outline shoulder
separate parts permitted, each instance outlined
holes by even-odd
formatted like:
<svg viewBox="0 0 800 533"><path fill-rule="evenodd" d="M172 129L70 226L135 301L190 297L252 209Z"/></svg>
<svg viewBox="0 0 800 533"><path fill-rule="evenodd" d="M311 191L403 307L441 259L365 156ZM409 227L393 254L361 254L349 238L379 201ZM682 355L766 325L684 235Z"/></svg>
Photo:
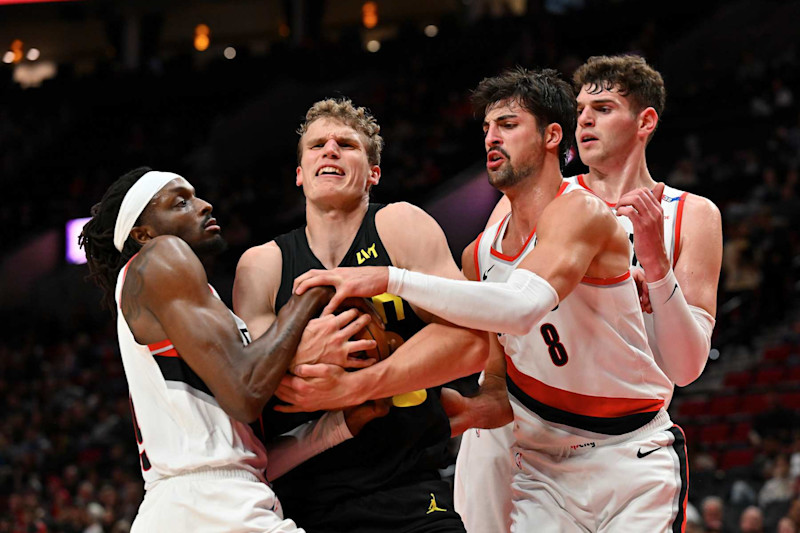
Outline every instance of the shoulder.
<svg viewBox="0 0 800 533"><path fill-rule="evenodd" d="M398 202L387 205L377 212L375 219L376 229L387 250L395 246L400 246L414 242L424 241L437 235L443 231L436 220L421 208L406 202Z"/></svg>
<svg viewBox="0 0 800 533"><path fill-rule="evenodd" d="M694 261L699 255L712 257L721 256L722 240L722 224L720 211L716 205L707 198L689 193L686 197L680 227L680 248L678 252L678 258L683 257L683 252L691 249L690 261Z"/></svg>
<svg viewBox="0 0 800 533"><path fill-rule="evenodd" d="M280 248L274 240L261 245L249 248L241 257L237 266L237 274L239 269L246 268L253 268L272 271L276 266L280 267L282 263L282 253Z"/></svg>
<svg viewBox="0 0 800 533"><path fill-rule="evenodd" d="M435 223L434 219L422 209L408 202L397 202L388 204L378 211L375 216L376 224L379 228L388 224L403 223L426 223L431 222Z"/></svg>
<svg viewBox="0 0 800 533"><path fill-rule="evenodd" d="M203 269L198 257L185 241L173 235L163 235L155 238L146 243L130 264L129 270L147 270L148 275L168 276L175 275L184 275L198 268Z"/></svg>
<svg viewBox="0 0 800 533"><path fill-rule="evenodd" d="M252 316L273 309L279 287L282 280L282 251L274 240L264 244L250 248L241 257L237 265L233 287L233 303L234 311L251 326Z"/></svg>
<svg viewBox="0 0 800 533"><path fill-rule="evenodd" d="M435 219L420 208L405 202L400 202L387 205L376 214L376 229L394 266L455 279L462 277L454 261L444 232Z"/></svg>
<svg viewBox="0 0 800 533"><path fill-rule="evenodd" d="M591 192L584 189L575 189L554 199L544 210L537 225L536 232L540 239L552 232L556 234L581 234L597 238L618 233L622 236L624 232L614 213L603 200Z"/></svg>
<svg viewBox="0 0 800 533"><path fill-rule="evenodd" d="M198 287L207 287L207 278L205 270L199 259L187 243L178 237L171 235L157 236L145 244L131 263L125 281L124 289L132 289L134 285L137 293L142 289L146 295L166 296L171 294L190 291Z"/></svg>
<svg viewBox="0 0 800 533"><path fill-rule="evenodd" d="M690 216L701 221L709 222L721 220L721 214L717 206L710 200L704 197L690 193L685 197L684 216Z"/></svg>
<svg viewBox="0 0 800 533"><path fill-rule="evenodd" d="M576 213L580 212L580 220L586 220L604 219L615 220L613 212L609 207L599 196L588 190L581 188L577 188L554 199L548 206L546 210L555 211L560 213L565 217L574 217Z"/></svg>

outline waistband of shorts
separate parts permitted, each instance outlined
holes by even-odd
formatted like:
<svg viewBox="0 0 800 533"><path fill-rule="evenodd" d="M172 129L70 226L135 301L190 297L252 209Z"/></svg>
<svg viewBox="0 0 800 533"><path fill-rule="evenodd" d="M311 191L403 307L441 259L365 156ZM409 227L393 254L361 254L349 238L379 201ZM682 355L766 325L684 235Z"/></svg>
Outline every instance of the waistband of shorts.
<svg viewBox="0 0 800 533"><path fill-rule="evenodd" d="M150 483L146 483L145 490L149 490L161 483L174 480L198 480L243 479L260 483L265 483L258 476L250 471L239 468L219 468L207 467L184 472L169 476L165 476Z"/></svg>
<svg viewBox="0 0 800 533"><path fill-rule="evenodd" d="M673 423L667 411L662 408L650 422L633 431L620 435L601 435L597 434L573 435L570 439L572 443L546 444L537 447L533 450L556 456L566 457L585 454L595 448L614 445L672 427ZM546 420L541 421L547 425ZM519 442L515 445L519 448Z"/></svg>

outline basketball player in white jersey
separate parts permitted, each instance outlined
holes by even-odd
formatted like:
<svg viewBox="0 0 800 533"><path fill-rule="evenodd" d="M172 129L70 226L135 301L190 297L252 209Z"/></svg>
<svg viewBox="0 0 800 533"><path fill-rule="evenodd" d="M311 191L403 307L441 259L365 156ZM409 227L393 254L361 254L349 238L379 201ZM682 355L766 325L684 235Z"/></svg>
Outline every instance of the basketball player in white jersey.
<svg viewBox="0 0 800 533"><path fill-rule="evenodd" d="M672 382L683 387L699 377L707 361L716 308L716 292L720 272L722 248L721 220L718 209L707 199L668 187L661 192L647 169L645 151L664 109L665 91L662 76L638 56L591 57L573 77L577 91L578 120L576 138L581 160L590 167L588 174L567 178L568 182L594 191L616 209L634 245L633 266L642 266L633 271L641 291L649 343L659 365ZM455 489L457 506L469 530L484 531L494 518L482 510L488 509L507 518L510 507L510 491L496 490L488 494L478 488L487 485L503 488L513 469L504 458L513 435L510 426L491 430L474 429L464 433L458 458ZM491 413L478 408L474 413L462 412L451 422L457 426L484 425ZM508 200L503 198L493 212L489 225L501 219L510 209ZM476 468L472 465L491 461L498 466L492 470ZM651 285L659 295L651 305L648 292ZM463 410L470 404L468 400L460 402Z"/></svg>
<svg viewBox="0 0 800 533"><path fill-rule="evenodd" d="M93 217L85 226L79 241L86 250L91 276L104 291L106 302L116 316L120 350L130 392L130 399L146 494L132 527L132 532L175 531L300 531L291 520L284 520L278 500L265 480L266 451L248 423L258 429L257 419L292 360L305 354L296 352L307 322L316 315L332 293L330 287L290 300L267 332L252 345L245 324L227 309L207 282L205 270L198 257L219 252L225 247L210 204L196 197L194 189L181 175L142 168L131 171L116 181L92 210ZM321 360L331 359L347 366L339 342L333 350L320 353ZM363 326L364 319L342 318L346 338ZM322 432L339 441L345 439L343 432L328 428ZM319 451L336 442L318 443ZM304 453L314 454L310 444Z"/></svg>
<svg viewBox="0 0 800 533"><path fill-rule="evenodd" d="M559 165L564 156L560 148L564 131L570 132L575 125L573 91L551 71L532 73L521 70L483 81L475 92L475 101L485 109L484 131L490 180L510 199L511 213L470 246L476 259L473 275L487 282L454 281L392 268L312 272L297 279L297 294L316 284L334 284L338 292L325 311L346 295L392 292L458 325L495 332L485 381L508 381L511 402L503 401L506 416L495 416L494 426L513 418L515 435L512 531L666 531L682 525L685 496L685 450L664 408L673 387L650 353L635 285L629 274L630 247L625 231L609 208L598 197L562 180ZM497 523L492 530L502 530L505 524Z"/></svg>

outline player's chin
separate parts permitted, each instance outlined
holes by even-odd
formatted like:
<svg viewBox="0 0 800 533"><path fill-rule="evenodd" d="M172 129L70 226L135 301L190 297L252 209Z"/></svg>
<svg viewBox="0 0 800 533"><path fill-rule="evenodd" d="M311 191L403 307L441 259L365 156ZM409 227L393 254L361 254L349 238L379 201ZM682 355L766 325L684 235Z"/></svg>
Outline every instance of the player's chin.
<svg viewBox="0 0 800 533"><path fill-rule="evenodd" d="M228 244L222 236L220 230L216 230L213 232L206 232L205 238L198 240L192 247L195 252L199 256L212 256L217 255L227 250Z"/></svg>

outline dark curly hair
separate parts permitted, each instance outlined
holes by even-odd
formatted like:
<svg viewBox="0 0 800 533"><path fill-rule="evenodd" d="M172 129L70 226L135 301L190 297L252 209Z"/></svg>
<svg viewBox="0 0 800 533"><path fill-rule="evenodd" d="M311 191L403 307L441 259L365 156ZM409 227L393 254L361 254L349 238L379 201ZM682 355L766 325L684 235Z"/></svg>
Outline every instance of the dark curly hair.
<svg viewBox="0 0 800 533"><path fill-rule="evenodd" d="M515 100L526 110L536 117L540 133L543 133L548 124L557 123L562 127L562 138L559 148L560 167L562 171L566 163L566 155L574 142L574 134L576 127L576 116L575 95L570 85L559 76L558 72L552 69L533 71L518 66L516 69L508 70L498 76L483 79L472 93L471 99L475 113L485 114L488 107L503 100Z"/></svg>
<svg viewBox="0 0 800 533"><path fill-rule="evenodd" d="M88 277L103 290L104 295L101 303L111 311L112 315L116 315L115 294L116 279L120 270L141 248L141 244L128 236L121 253L114 246L114 232L117 216L126 193L144 174L152 170L148 167L140 167L128 172L119 178L108 188L100 202L91 207L92 218L84 226L78 240L80 246L84 248L90 273Z"/></svg>

